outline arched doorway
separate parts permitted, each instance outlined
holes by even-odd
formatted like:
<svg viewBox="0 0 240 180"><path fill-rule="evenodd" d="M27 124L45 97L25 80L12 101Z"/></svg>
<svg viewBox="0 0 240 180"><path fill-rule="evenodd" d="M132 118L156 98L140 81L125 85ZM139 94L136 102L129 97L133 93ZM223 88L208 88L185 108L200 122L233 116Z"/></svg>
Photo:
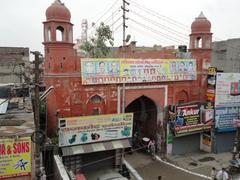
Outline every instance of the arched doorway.
<svg viewBox="0 0 240 180"><path fill-rule="evenodd" d="M134 114L133 129L133 133L134 135L137 131L139 137L145 137L152 138L156 139L157 123L157 108L153 100L145 96L140 96L142 97L137 98L126 107L125 112L133 112Z"/></svg>

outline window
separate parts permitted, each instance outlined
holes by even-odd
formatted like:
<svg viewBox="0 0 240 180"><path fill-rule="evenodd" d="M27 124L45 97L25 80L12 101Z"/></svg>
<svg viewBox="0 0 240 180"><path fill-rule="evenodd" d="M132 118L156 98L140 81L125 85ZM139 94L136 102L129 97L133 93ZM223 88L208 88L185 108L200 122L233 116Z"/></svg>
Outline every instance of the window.
<svg viewBox="0 0 240 180"><path fill-rule="evenodd" d="M95 104L102 103L104 101L103 98L98 95L93 95L95 96L91 97L90 102Z"/></svg>
<svg viewBox="0 0 240 180"><path fill-rule="evenodd" d="M202 48L202 38L201 37L197 37L195 43L195 48Z"/></svg>
<svg viewBox="0 0 240 180"><path fill-rule="evenodd" d="M47 31L47 41L51 41L51 31L50 26Z"/></svg>
<svg viewBox="0 0 240 180"><path fill-rule="evenodd" d="M64 28L60 26L58 26L56 30L56 41L64 41Z"/></svg>

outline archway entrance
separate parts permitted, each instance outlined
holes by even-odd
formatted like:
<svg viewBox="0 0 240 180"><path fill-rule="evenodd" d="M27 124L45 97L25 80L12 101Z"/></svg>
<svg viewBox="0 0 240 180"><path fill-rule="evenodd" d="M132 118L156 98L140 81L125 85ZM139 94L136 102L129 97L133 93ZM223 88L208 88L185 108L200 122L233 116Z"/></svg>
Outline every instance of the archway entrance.
<svg viewBox="0 0 240 180"><path fill-rule="evenodd" d="M142 97L137 98L126 107L125 112L132 112L134 113L133 130L133 136L136 132L138 134L139 138L146 137L150 138L154 138L156 141L157 122L157 108L154 102L149 98L145 96L140 96Z"/></svg>

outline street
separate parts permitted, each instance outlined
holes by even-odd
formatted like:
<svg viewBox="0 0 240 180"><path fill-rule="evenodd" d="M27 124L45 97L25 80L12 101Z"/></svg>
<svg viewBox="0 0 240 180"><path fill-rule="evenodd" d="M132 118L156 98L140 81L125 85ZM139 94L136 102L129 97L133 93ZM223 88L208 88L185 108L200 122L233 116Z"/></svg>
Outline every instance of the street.
<svg viewBox="0 0 240 180"><path fill-rule="evenodd" d="M163 163L158 161L153 161L150 156L146 155L142 153L135 152L132 154L124 156L126 157L124 158L128 161L144 180L153 180L158 179L158 176L162 176L162 180L201 180L205 179L185 172Z"/></svg>

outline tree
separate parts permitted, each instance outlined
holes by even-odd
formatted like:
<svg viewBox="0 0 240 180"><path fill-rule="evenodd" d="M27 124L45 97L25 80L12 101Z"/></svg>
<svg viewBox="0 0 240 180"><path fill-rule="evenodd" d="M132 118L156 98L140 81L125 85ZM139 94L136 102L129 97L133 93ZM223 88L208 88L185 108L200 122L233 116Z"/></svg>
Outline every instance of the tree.
<svg viewBox="0 0 240 180"><path fill-rule="evenodd" d="M105 23L101 22L99 27L96 30L95 37L93 37L89 40L91 41L87 41L80 47L91 57L106 57L109 53L110 49L107 45L108 42L111 46L113 46L113 42L112 31L111 31L109 26L104 24Z"/></svg>

